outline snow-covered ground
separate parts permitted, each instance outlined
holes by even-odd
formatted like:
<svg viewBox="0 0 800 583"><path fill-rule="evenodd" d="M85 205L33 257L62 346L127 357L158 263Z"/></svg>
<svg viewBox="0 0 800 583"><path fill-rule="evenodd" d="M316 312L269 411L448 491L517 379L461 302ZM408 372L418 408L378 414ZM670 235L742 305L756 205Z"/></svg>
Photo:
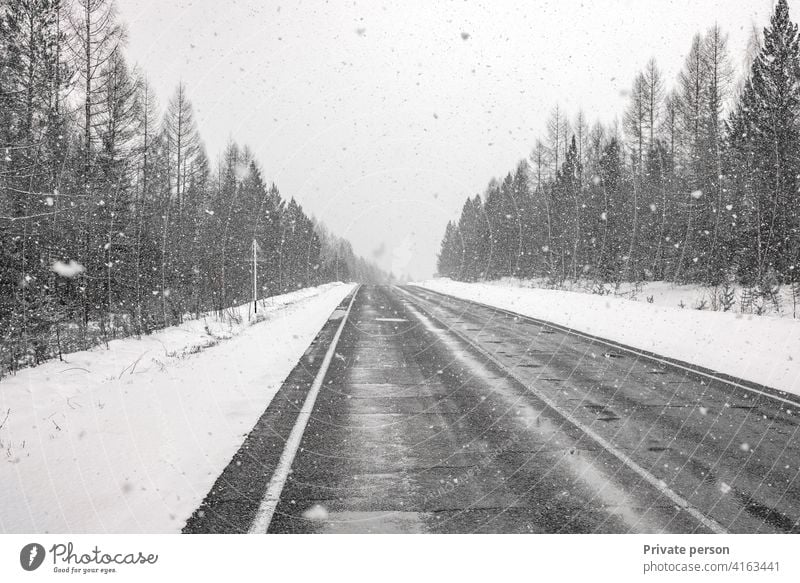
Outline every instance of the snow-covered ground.
<svg viewBox="0 0 800 583"><path fill-rule="evenodd" d="M774 297L747 297L748 290L739 285L731 285L730 290L731 296L727 300L720 297L724 294L723 286L713 287L694 284L688 285L681 285L670 282L660 281L633 283L605 284L600 287L594 282L586 280L571 281L567 280L555 287L553 283L544 278L524 279L506 277L486 284L504 287L522 287L544 289L558 289L572 292L597 294L601 292L606 295L668 307L709 311L729 311L750 314L800 318L800 299L788 285L780 287Z"/></svg>
<svg viewBox="0 0 800 583"><path fill-rule="evenodd" d="M349 284L329 284L269 298L255 319L249 304L230 310L220 319L212 315L142 337L111 341L109 349L99 348L65 355L65 362L52 361L0 380L0 532L137 533L179 532L188 516L196 508L335 307L353 287Z"/></svg>
<svg viewBox="0 0 800 583"><path fill-rule="evenodd" d="M417 285L465 299L469 299L549 321L581 331L754 382L800 395L800 320L779 316L744 314L737 311L709 311L678 307L675 298L682 295L689 306L692 293L665 290L659 295L655 287L647 293L654 296L653 302L632 300L614 296L518 286L511 281L484 283L461 283L444 278L421 282Z"/></svg>

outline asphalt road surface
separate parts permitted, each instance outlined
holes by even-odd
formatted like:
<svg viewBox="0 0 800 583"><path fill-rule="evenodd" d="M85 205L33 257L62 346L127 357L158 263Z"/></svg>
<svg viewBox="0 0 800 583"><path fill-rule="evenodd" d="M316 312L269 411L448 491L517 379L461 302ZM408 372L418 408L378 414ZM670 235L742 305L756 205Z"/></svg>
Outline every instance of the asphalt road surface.
<svg viewBox="0 0 800 583"><path fill-rule="evenodd" d="M509 532L588 533L602 532L753 533L800 532L800 403L797 398L761 387L750 388L510 313L413 287L362 286L338 307L185 527L184 532Z"/></svg>

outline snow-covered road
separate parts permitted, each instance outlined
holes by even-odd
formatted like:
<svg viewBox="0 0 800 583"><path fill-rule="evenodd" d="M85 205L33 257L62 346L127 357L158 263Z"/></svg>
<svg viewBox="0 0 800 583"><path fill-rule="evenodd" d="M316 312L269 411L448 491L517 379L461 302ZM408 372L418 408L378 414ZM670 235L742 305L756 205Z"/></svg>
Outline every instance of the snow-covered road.
<svg viewBox="0 0 800 583"><path fill-rule="evenodd" d="M102 348L66 355L65 362L53 361L0 381L0 532L137 533L179 532L190 514L195 509L335 307L354 287L348 284L329 284L270 298L255 324L246 305L232 311L222 322L212 317L190 321L139 339L132 338L110 342L109 351Z"/></svg>

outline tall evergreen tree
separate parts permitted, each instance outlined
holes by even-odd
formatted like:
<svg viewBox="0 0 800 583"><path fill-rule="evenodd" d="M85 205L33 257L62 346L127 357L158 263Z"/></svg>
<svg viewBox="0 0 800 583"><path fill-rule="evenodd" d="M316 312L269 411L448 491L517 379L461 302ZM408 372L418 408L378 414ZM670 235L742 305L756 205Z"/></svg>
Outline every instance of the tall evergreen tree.
<svg viewBox="0 0 800 583"><path fill-rule="evenodd" d="M729 128L734 168L739 168L731 182L738 185L747 217L740 234L739 253L744 274L750 280L761 282L767 277L774 277L781 281L794 281L797 277L800 225L798 221L798 189L800 170L800 130L797 123L800 110L800 44L797 25L791 21L786 0L779 0L764 35L763 45L752 66L749 77L729 121Z"/></svg>
<svg viewBox="0 0 800 583"><path fill-rule="evenodd" d="M61 321L65 315L56 297L57 290L49 267L62 254L67 238L58 224L58 216L62 207L56 174L64 155L63 128L65 121L61 105L68 78L68 70L62 56L64 37L60 24L62 7L58 0L17 0L0 10L0 153L0 237L4 251L0 257L0 321L6 324L0 340L12 353L12 360L28 349L33 338L37 346L34 356L38 361L40 340L53 324Z"/></svg>

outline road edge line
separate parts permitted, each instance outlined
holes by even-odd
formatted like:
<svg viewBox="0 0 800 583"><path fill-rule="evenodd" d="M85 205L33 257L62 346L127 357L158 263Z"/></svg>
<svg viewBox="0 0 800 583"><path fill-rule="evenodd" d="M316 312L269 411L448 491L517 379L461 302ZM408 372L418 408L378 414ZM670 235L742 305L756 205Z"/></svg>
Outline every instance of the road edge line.
<svg viewBox="0 0 800 583"><path fill-rule="evenodd" d="M320 366L286 443L273 475L268 484L263 498L248 530L248 534L266 534L273 516L310 417L316 400L334 355L339 340L354 302L360 289L360 283L355 289L349 304Z"/></svg>

